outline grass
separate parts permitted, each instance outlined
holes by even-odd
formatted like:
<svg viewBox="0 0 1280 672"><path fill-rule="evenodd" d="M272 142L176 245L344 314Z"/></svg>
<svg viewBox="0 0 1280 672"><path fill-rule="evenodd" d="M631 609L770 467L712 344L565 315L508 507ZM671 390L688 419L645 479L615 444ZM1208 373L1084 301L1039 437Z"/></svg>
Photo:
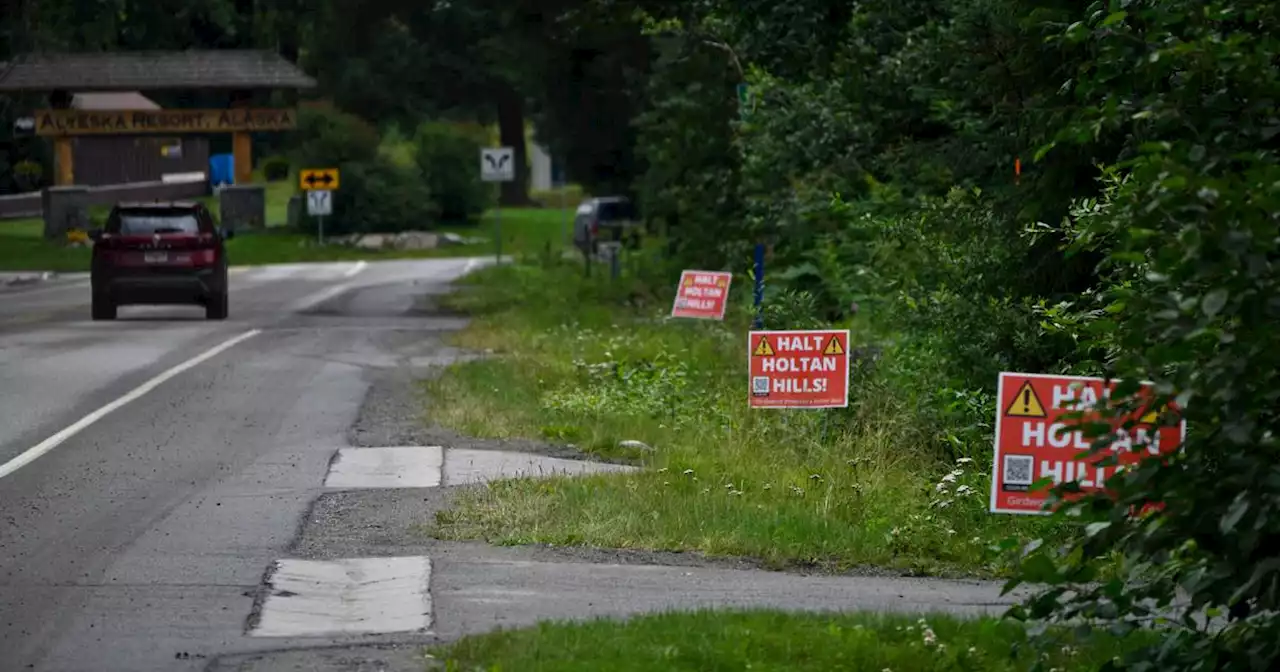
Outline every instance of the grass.
<svg viewBox="0 0 1280 672"><path fill-rule="evenodd" d="M457 339L462 346L502 356L455 365L429 385L432 419L472 436L539 438L572 445L596 454L640 458L648 468L642 472L545 481L508 480L461 494L455 509L439 514L429 533L446 539L481 539L500 544L538 543L701 552L709 555L756 557L775 567L814 566L838 570L866 564L916 573L984 575L1004 571L990 548L1007 538L1047 531L1048 520L986 513L990 466L973 461L947 462L931 445L932 433L894 393L872 378L855 382L850 408L826 411L753 411L746 408L745 313L735 312L724 324L666 320L670 299L649 294L643 284L584 278L579 266L510 265L481 270L450 303L478 317ZM636 453L617 447L623 440L642 440L656 450ZM746 288L736 285L730 306L744 305ZM868 326L849 324L858 343ZM971 447L970 454L987 454L989 447Z"/></svg>
<svg viewBox="0 0 1280 672"><path fill-rule="evenodd" d="M625 621L596 620L584 623L544 623L532 628L473 636L430 652L447 670L460 672L476 670L538 672L683 670L705 672L736 670L805 672L866 671L918 672L945 671L995 672L1031 669L1036 662L1045 662L1043 669L1064 672L1096 670L1112 658L1130 651L1137 639L1121 641L1101 636L1087 646L1078 644L1068 633L1056 632L1053 648L1034 646L1018 623L987 618L967 620L937 615L924 618L857 613L841 615L784 613L772 611L702 611L644 616Z"/></svg>
<svg viewBox="0 0 1280 672"><path fill-rule="evenodd" d="M361 260L476 256L494 254L493 235L496 222L501 221L503 254L540 251L562 246L564 224L572 215L572 210L546 209L504 209L488 213L478 225L467 227L445 227L442 231L451 231L466 237L485 237L487 242L429 250L368 250L339 245L317 245L312 237L291 231L284 227L288 196L293 191L291 182L277 188L277 183L268 186L268 230L260 232L243 233L228 242L228 253L233 265ZM43 222L39 219L0 220L0 271L41 270L64 272L88 271L90 252L87 248L67 248L42 240Z"/></svg>

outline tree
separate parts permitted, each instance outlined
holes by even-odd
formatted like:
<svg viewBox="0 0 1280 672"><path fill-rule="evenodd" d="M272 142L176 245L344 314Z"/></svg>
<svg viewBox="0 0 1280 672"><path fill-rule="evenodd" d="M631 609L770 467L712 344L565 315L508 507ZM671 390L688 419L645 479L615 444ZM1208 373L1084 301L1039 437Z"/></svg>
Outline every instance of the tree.
<svg viewBox="0 0 1280 672"><path fill-rule="evenodd" d="M306 59L338 104L371 119L412 127L425 117L461 114L498 122L501 143L515 148L516 181L503 185L503 204L516 205L528 202L527 149L524 142L525 100L516 84L521 70L516 8L481 0L465 0L421 6L332 0L318 18Z"/></svg>
<svg viewBox="0 0 1280 672"><path fill-rule="evenodd" d="M1111 373L1125 381L1151 380L1161 402L1175 402L1180 413L1166 414L1165 421L1187 420L1189 440L1167 459L1148 459L1107 482L1111 491L1063 508L1077 512L1086 534L1061 545L1044 540L1024 559L1020 579L1053 584L1021 613L1026 617L1077 620L1122 632L1148 625L1163 635L1159 644L1135 651L1124 670L1271 670L1280 658L1280 566L1274 551L1280 541L1280 416L1280 363L1273 333L1280 291L1274 260L1278 258L1280 155L1277 151L1274 105L1280 86L1274 66L1280 47L1274 28L1280 20L1280 2L1249 3L1144 0L1119 10L1099 2L1060 35L1062 40L1088 46L1091 56L1068 86L1084 104L1058 135L1059 145L1087 143L1101 133L1123 134L1134 142L1132 158L1110 168L1109 189L1100 207L1084 208L1071 230L1076 248L1104 251L1106 283L1100 306L1107 320L1083 310L1078 316L1086 335L1116 353ZM1103 578L1097 560L1119 554L1126 559L1114 578ZM1096 436L1095 450L1108 451L1115 433L1087 428ZM1162 507L1144 516L1134 512L1153 501ZM1117 418L1134 407L1127 403L1116 411Z"/></svg>

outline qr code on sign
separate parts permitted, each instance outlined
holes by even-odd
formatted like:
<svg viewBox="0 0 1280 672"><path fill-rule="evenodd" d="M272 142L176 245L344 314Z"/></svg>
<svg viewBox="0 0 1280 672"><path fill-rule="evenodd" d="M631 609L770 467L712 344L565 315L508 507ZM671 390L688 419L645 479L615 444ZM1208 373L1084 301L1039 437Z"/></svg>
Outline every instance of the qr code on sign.
<svg viewBox="0 0 1280 672"><path fill-rule="evenodd" d="M770 384L769 383L769 378L765 376L757 376L752 378L752 393L756 396L767 396L769 393Z"/></svg>
<svg viewBox="0 0 1280 672"><path fill-rule="evenodd" d="M1033 472L1034 458L1030 456L1008 455L1004 457L1004 466L1003 480L1005 484L1030 486L1033 482Z"/></svg>

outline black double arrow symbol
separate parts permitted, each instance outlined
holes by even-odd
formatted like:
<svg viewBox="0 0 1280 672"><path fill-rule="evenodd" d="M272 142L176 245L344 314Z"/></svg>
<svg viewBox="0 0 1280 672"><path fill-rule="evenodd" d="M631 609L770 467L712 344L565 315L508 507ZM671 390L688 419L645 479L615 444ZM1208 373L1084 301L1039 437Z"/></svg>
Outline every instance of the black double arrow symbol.
<svg viewBox="0 0 1280 672"><path fill-rule="evenodd" d="M327 187L332 184L334 180L332 175L327 172L318 174L314 173L309 174L304 178L304 182L310 187L315 187L317 183Z"/></svg>
<svg viewBox="0 0 1280 672"><path fill-rule="evenodd" d="M494 171L500 170L510 159L512 155L505 153L499 154L495 153L485 154L484 157Z"/></svg>

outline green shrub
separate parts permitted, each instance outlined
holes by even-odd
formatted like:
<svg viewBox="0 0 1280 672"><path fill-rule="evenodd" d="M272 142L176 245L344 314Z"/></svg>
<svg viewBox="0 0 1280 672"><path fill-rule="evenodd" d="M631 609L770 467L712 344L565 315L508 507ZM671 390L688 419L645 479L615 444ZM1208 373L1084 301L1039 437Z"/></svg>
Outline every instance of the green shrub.
<svg viewBox="0 0 1280 672"><path fill-rule="evenodd" d="M40 189L45 184L43 167L38 162L27 160L17 162L13 168L14 174L14 180L17 187L23 191L32 191Z"/></svg>
<svg viewBox="0 0 1280 672"><path fill-rule="evenodd" d="M340 172L340 188L333 193L333 214L324 221L326 235L343 235L351 233L380 233L432 228L440 215L416 167L400 165L380 150L381 140L375 128L359 117L330 108L306 108L299 113L299 127L294 153L296 165L311 168L337 167ZM316 219L304 214L299 224L306 233L314 234L318 226Z"/></svg>
<svg viewBox="0 0 1280 672"><path fill-rule="evenodd" d="M298 127L293 137L295 141L293 152L294 164L302 168L325 168L348 162L369 163L377 158L380 139L377 129L371 124L357 116L327 106L303 107L298 113Z"/></svg>
<svg viewBox="0 0 1280 672"><path fill-rule="evenodd" d="M479 159L480 149L486 145L483 130L470 131L466 126L439 122L431 122L420 125L414 138L415 160L442 218L447 221L473 221L492 205L494 192L491 186L480 179Z"/></svg>
<svg viewBox="0 0 1280 672"><path fill-rule="evenodd" d="M291 168L287 158L276 156L267 158L263 161L262 166L263 175L268 182L276 182L286 180L289 176Z"/></svg>
<svg viewBox="0 0 1280 672"><path fill-rule="evenodd" d="M1280 535L1280 351L1275 346L1280 291L1278 217L1280 205L1280 157L1273 110L1280 93L1280 44L1273 26L1280 17L1280 2L1257 2L1244 5L1216 0L1148 0L1121 5L1093 2L1057 39L1087 46L1092 59L1071 84L1083 107L1062 129L1053 152L1066 150L1108 128L1142 143L1130 160L1107 168L1103 198L1079 206L1067 228L1074 252L1103 252L1104 291L1074 311L1079 335L1116 354L1107 371L1121 380L1103 412L1114 423L1135 410L1137 381L1150 380L1160 403L1176 401L1186 429L1187 440L1166 458L1144 460L1107 480L1107 491L1092 493L1058 513L1076 520L1087 532L1068 546L1047 537L1023 552L1020 580L1051 585L1021 612L1031 619L1089 623L1097 633L1122 634L1149 621L1170 623L1159 642L1117 662L1114 668L1143 672L1280 669L1280 568L1275 547ZM1094 450L1105 455L1122 448L1107 423L1084 428ZM1126 558L1120 575L1104 581L1096 559L1120 554ZM1150 515L1133 515L1134 510L1151 501L1164 505ZM1073 487L1063 483L1055 493L1066 497Z"/></svg>
<svg viewBox="0 0 1280 672"><path fill-rule="evenodd" d="M411 167L416 166L414 139L408 136L395 124L391 124L383 128L379 153L396 164L405 167Z"/></svg>

